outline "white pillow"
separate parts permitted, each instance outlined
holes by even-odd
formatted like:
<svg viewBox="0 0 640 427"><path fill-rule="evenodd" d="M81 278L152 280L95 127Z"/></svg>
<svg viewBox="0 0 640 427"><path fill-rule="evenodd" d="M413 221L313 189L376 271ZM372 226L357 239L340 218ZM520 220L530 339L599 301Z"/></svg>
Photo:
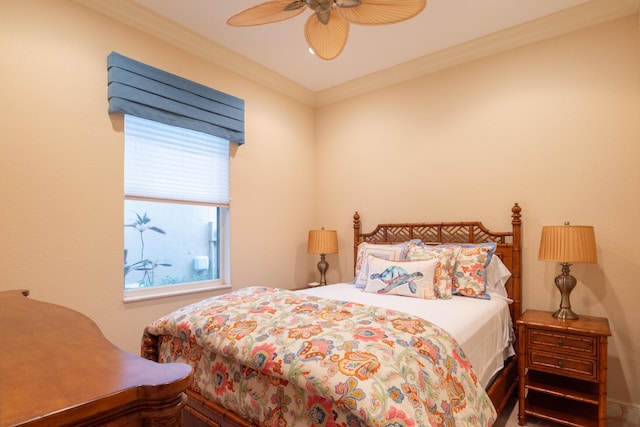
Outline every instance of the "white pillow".
<svg viewBox="0 0 640 427"><path fill-rule="evenodd" d="M487 292L501 296L511 301L508 296L505 285L511 276L511 273L498 256L493 256L489 264L486 268L487 278Z"/></svg>
<svg viewBox="0 0 640 427"><path fill-rule="evenodd" d="M389 260L369 255L368 260L369 267L367 281L364 291L373 293L399 295L425 299L437 299L434 289L434 279L436 268L440 261L439 259L413 261L407 260Z"/></svg>

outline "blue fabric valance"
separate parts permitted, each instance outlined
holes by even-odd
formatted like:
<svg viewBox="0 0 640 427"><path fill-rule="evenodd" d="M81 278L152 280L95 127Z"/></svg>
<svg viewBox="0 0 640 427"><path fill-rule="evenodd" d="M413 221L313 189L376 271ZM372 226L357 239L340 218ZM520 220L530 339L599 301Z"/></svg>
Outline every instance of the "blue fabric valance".
<svg viewBox="0 0 640 427"><path fill-rule="evenodd" d="M242 144L244 143L244 100L224 93L134 60L113 52L108 57L107 65L108 73L108 87L109 113L123 113L171 125L202 132Z"/></svg>

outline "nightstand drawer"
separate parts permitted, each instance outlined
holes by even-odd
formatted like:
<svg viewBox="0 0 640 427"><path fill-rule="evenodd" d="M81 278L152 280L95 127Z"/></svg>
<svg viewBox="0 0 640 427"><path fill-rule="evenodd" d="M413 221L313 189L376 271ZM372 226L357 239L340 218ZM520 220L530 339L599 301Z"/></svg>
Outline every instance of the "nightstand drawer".
<svg viewBox="0 0 640 427"><path fill-rule="evenodd" d="M597 361L594 359L586 359L534 350L529 350L528 355L528 367L532 369L536 369L560 375L597 382L598 376Z"/></svg>
<svg viewBox="0 0 640 427"><path fill-rule="evenodd" d="M528 329L528 340L530 346L544 348L548 351L553 351L560 350L582 355L595 357L597 353L597 338L593 336L589 336L583 335L534 329Z"/></svg>

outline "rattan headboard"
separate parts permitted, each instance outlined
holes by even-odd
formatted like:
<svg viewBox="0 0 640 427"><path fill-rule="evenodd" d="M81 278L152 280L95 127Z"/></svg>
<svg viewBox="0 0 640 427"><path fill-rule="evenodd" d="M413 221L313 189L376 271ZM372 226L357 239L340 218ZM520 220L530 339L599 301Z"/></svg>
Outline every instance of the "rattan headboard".
<svg viewBox="0 0 640 427"><path fill-rule="evenodd" d="M414 223L398 223L380 224L371 232L361 232L360 214L356 212L353 217L354 237L354 264L357 257L357 249L359 244L363 242L378 244L400 243L414 239L420 239L425 243L431 244L450 243L478 243L493 242L497 243L496 253L513 275L506 285L507 293L513 302L510 306L511 315L514 322L521 316L521 265L521 226L521 209L516 202L511 210L512 230L505 232L494 232L485 227L480 221L462 222Z"/></svg>

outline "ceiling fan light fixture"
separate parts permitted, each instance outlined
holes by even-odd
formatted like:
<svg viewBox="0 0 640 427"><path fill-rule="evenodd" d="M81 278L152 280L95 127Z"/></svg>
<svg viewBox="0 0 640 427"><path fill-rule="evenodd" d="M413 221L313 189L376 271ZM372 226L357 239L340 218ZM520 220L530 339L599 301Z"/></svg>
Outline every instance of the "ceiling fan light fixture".
<svg viewBox="0 0 640 427"><path fill-rule="evenodd" d="M331 11L334 0L306 0L306 4L314 11L318 19L322 24L327 25L331 16Z"/></svg>
<svg viewBox="0 0 640 427"><path fill-rule="evenodd" d="M334 0L334 3L338 6L342 8L348 8L358 6L362 4L361 0Z"/></svg>
<svg viewBox="0 0 640 427"><path fill-rule="evenodd" d="M313 10L315 11L322 10L326 10L330 9L333 3L333 0L306 0L307 5Z"/></svg>
<svg viewBox="0 0 640 427"><path fill-rule="evenodd" d="M412 18L421 12L426 6L426 0L272 0L261 3L232 15L226 23L233 26L252 26L282 21L297 16L308 7L314 12L306 21L304 33L308 45L315 55L327 61L336 58L343 50L348 37L350 24L367 25L379 25L396 23Z"/></svg>

